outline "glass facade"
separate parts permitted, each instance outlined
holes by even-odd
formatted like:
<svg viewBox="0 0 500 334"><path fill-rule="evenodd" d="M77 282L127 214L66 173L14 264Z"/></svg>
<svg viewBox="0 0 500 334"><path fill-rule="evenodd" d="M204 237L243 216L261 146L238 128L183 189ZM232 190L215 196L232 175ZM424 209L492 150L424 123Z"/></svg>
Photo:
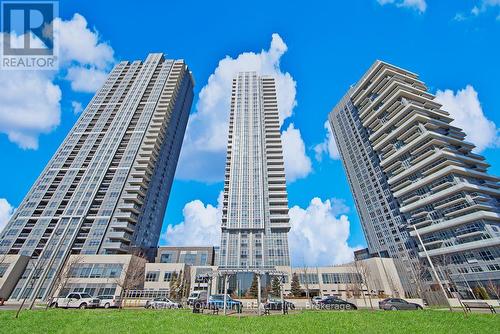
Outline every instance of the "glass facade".
<svg viewBox="0 0 500 334"><path fill-rule="evenodd" d="M272 268L278 265L289 265L288 239L287 234L289 230L288 205L284 169L275 83L273 78L259 76L254 72L242 72L233 80L231 102L230 121L225 179L221 242L219 266L223 268Z"/></svg>
<svg viewBox="0 0 500 334"><path fill-rule="evenodd" d="M17 283L17 288L23 291L19 295L31 295L33 291L44 291L42 298L46 298L52 287L52 273L60 271L67 258L72 254L126 254L137 248L157 247L165 210L193 97L193 79L184 61L165 59L162 54L150 54L145 61L121 62L112 70L103 86L95 95L30 190L0 236L0 254L18 254L32 257L27 267L31 273Z"/></svg>
<svg viewBox="0 0 500 334"><path fill-rule="evenodd" d="M500 230L499 178L488 173L489 165L482 156L474 152L474 144L468 142L463 130L455 126L452 118L416 74L384 62L376 61L360 80L346 95L330 114L330 121L360 216L370 253L393 258L407 293L414 295L418 282L422 281L422 266L427 266L426 252L432 260L442 281L460 291L463 297L471 297L468 286L498 286L500 279ZM495 296L495 289L490 289L490 295Z"/></svg>

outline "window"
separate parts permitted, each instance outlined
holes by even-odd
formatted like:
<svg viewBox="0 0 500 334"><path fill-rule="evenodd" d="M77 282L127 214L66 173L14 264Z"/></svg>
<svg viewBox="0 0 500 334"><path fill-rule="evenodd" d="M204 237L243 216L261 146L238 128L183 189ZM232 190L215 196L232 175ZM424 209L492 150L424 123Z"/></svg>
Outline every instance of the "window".
<svg viewBox="0 0 500 334"><path fill-rule="evenodd" d="M108 264L107 267L106 274L107 272L106 277L113 278L119 277L122 271L123 267L123 265L121 264Z"/></svg>
<svg viewBox="0 0 500 334"><path fill-rule="evenodd" d="M145 281L148 282L157 282L159 277L159 272L150 272L152 271L148 272L147 271Z"/></svg>
<svg viewBox="0 0 500 334"><path fill-rule="evenodd" d="M104 268L104 266L99 265L95 265L92 270L90 274L90 278L99 278L103 276Z"/></svg>
<svg viewBox="0 0 500 334"><path fill-rule="evenodd" d="M98 263L94 264L76 264L72 266L69 273L69 277L82 278L114 278L119 277L122 271L123 265L121 264L101 264Z"/></svg>
<svg viewBox="0 0 500 334"><path fill-rule="evenodd" d="M300 284L319 284L318 274L299 274L299 278Z"/></svg>
<svg viewBox="0 0 500 334"><path fill-rule="evenodd" d="M200 256L200 265L208 265L207 261L208 257L208 253L206 252L202 252Z"/></svg>
<svg viewBox="0 0 500 334"><path fill-rule="evenodd" d="M175 256L176 252L172 251L168 251L163 253L160 255L160 262L163 263L174 263L175 261Z"/></svg>
<svg viewBox="0 0 500 334"><path fill-rule="evenodd" d="M482 250L484 251L480 251L479 254L482 260L487 261L495 260L492 254L489 250Z"/></svg>
<svg viewBox="0 0 500 334"><path fill-rule="evenodd" d="M181 262L183 262L187 264L188 265L195 265L196 263L196 254L185 254L184 257L184 261L181 260ZM182 255L181 256L182 258Z"/></svg>
<svg viewBox="0 0 500 334"><path fill-rule="evenodd" d="M0 278L2 278L6 272L9 267L9 264L7 263L2 263L4 264L0 264Z"/></svg>
<svg viewBox="0 0 500 334"><path fill-rule="evenodd" d="M487 266L488 270L493 271L500 271L500 265L498 264L491 264L493 265L489 265Z"/></svg>
<svg viewBox="0 0 500 334"><path fill-rule="evenodd" d="M173 272L165 272L164 275L163 281L166 282L170 282L172 278Z"/></svg>

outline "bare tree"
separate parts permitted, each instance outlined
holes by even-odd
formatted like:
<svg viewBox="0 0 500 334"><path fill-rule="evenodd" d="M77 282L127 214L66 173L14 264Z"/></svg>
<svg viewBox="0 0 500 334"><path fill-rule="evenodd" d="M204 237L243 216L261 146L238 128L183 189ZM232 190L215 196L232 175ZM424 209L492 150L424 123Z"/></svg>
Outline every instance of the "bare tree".
<svg viewBox="0 0 500 334"><path fill-rule="evenodd" d="M352 275L350 280L353 288L353 294L355 297L359 297L360 293L364 301L365 306L366 304L366 297L364 293L363 292L363 284L362 280L358 280L356 275ZM357 260L356 260L352 262L353 274L357 274L360 275L360 265Z"/></svg>
<svg viewBox="0 0 500 334"><path fill-rule="evenodd" d="M355 265L356 272L359 276L360 279L358 284L360 284L361 288L361 292L363 293L363 297L365 305L366 305L366 300L365 295L363 292L363 283L366 288L367 293L368 291L368 295L370 306L370 308L373 309L373 306L371 296L371 276L370 272L365 264L360 261L356 260L354 262L354 267ZM354 281L358 281L357 277Z"/></svg>
<svg viewBox="0 0 500 334"><path fill-rule="evenodd" d="M498 284L497 284L490 279L489 279L486 286L490 293L495 295L497 300L500 299L500 285Z"/></svg>
<svg viewBox="0 0 500 334"><path fill-rule="evenodd" d="M453 293L452 292L452 285L456 285L452 279L449 274L448 265L449 265L451 261L449 256L444 254L443 255L436 257L435 265L440 273L443 280L445 280L445 287L450 297L454 297ZM457 291L457 288L458 287L454 286L454 290Z"/></svg>
<svg viewBox="0 0 500 334"><path fill-rule="evenodd" d="M114 281L117 286L121 288L120 295L120 308L123 308L126 302L127 294L130 290L137 289L143 285L144 279L145 260L140 253L135 253L137 254L133 254L128 264L125 269L125 273L121 273Z"/></svg>
<svg viewBox="0 0 500 334"><path fill-rule="evenodd" d="M63 267L56 275L54 279L52 287L49 293L49 301L46 306L46 310L50 306L52 306L52 302L55 296L55 294L60 295L66 288L70 279L72 276L72 272L77 266L83 262L83 256L75 255L70 257L68 261Z"/></svg>
<svg viewBox="0 0 500 334"><path fill-rule="evenodd" d="M346 283L346 298L352 298L353 296L353 291L352 284L348 283Z"/></svg>
<svg viewBox="0 0 500 334"><path fill-rule="evenodd" d="M178 280L179 281L178 286L178 296L179 302L184 297L186 285L186 281L185 277L186 275L184 271L182 270L180 270Z"/></svg>
<svg viewBox="0 0 500 334"><path fill-rule="evenodd" d="M169 297L172 299L177 300L178 296L178 292L180 287L179 274L175 271L174 271L171 276L169 284Z"/></svg>
<svg viewBox="0 0 500 334"><path fill-rule="evenodd" d="M428 278L430 274L428 266L424 264L425 263L420 260L416 260L414 268L416 269L413 272L418 294L420 298L424 298L424 294L427 289L426 286L426 282L428 282Z"/></svg>
<svg viewBox="0 0 500 334"><path fill-rule="evenodd" d="M188 298L190 294L191 285L190 284L190 277L187 276L190 276L186 273L184 274L183 287L183 291L184 293L183 298Z"/></svg>

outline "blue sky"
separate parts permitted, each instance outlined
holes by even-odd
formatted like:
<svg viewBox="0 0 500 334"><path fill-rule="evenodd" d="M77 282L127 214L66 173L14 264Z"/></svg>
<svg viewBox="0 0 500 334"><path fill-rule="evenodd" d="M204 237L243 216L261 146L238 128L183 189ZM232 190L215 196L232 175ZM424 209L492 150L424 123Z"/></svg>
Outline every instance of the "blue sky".
<svg viewBox="0 0 500 334"><path fill-rule="evenodd" d="M355 83L376 59L384 60L418 73L433 93L440 91L441 98L468 128L467 134L480 144L482 152L492 166L490 172L500 175L500 165L498 131L496 124L500 124L500 1L353 0L355 1L303 2L254 1L250 2L222 1L213 2L163 1L148 2L120 1L60 1L59 12L62 21L71 21L77 12L86 20L88 32L94 34L97 53L104 60L71 58L66 68L47 79L60 88L60 121L55 120L38 133L31 131L29 135L38 139L38 148L21 148L22 144L6 135L9 125L0 111L0 199L5 199L15 209L78 117L74 112L75 103L85 106L92 96L92 87L82 87L69 75L71 66L75 64L97 75L110 69L115 61L142 59L150 52L165 52L170 58L184 58L195 76L196 84L192 113L197 113L198 94L219 65L220 61L227 56L234 60L248 51L266 56L274 33L279 34L275 41L280 53L271 68L284 76L288 73L296 86L294 91L296 104L284 121L283 132L293 124L289 145L303 142L304 150L292 150L298 161L310 161L310 167L298 166L296 179L288 184L289 202L297 227L292 243L314 253L310 260L304 260L306 253L294 254L295 262L305 261L309 264L326 264L348 260L352 248L366 245L341 163L326 152L318 160L314 149L317 144L328 143L324 126L327 115L351 84ZM192 229L195 224L212 229L217 218L217 199L223 185L216 176L209 180L185 172L190 166L184 158L173 186L164 222L164 229L184 222L183 228L172 229L170 240L163 235L161 243L181 243L179 236L185 234L184 243L215 239L218 228L205 239L201 231ZM207 154L202 161L196 161L202 166L216 171L221 161L220 149L212 160ZM312 225L321 227L322 235L309 239L299 238ZM9 103L9 111L16 110L16 103L0 92L0 109ZM0 72L1 81L14 83L10 73ZM236 67L245 64L242 60L231 62Z"/></svg>

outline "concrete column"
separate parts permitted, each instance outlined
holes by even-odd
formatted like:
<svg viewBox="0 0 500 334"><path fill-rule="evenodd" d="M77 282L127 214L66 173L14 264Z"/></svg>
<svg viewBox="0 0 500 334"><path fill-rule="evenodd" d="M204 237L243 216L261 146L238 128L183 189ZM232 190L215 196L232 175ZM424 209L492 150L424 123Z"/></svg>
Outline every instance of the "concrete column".
<svg viewBox="0 0 500 334"><path fill-rule="evenodd" d="M209 299L209 298L211 294L211 289L213 277L209 276L208 280L207 291L207 304Z"/></svg>

